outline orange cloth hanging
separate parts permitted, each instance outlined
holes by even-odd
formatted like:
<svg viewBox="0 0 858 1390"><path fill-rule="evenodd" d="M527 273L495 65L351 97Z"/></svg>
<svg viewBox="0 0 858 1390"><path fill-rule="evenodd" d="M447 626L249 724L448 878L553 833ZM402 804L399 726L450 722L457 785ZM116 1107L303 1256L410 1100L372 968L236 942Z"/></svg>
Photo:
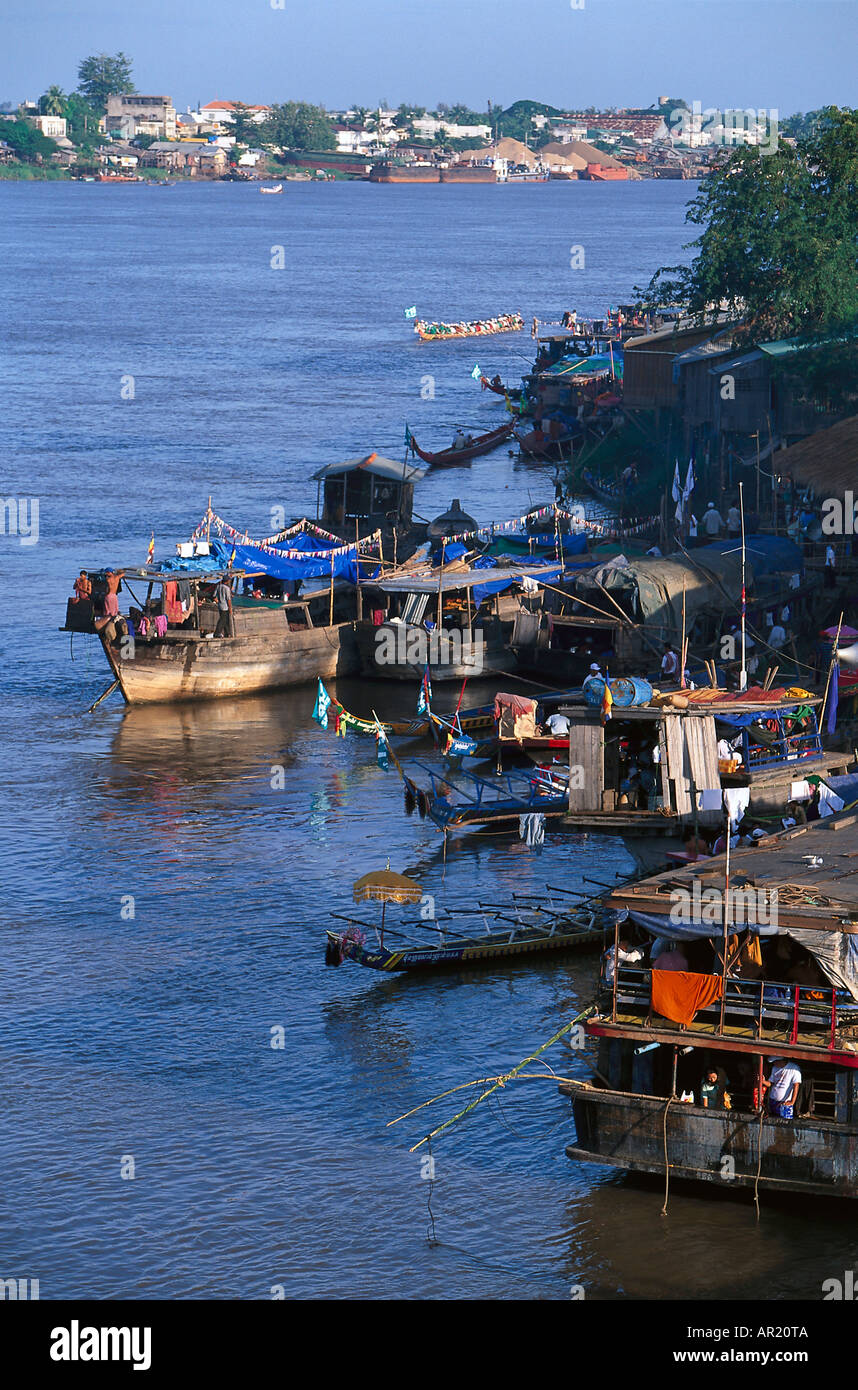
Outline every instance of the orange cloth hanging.
<svg viewBox="0 0 858 1390"><path fill-rule="evenodd" d="M652 971L651 998L653 1011L674 1022L685 1025L692 1022L697 1011L720 999L722 995L722 979L718 976L706 975L683 971L661 971L656 969Z"/></svg>

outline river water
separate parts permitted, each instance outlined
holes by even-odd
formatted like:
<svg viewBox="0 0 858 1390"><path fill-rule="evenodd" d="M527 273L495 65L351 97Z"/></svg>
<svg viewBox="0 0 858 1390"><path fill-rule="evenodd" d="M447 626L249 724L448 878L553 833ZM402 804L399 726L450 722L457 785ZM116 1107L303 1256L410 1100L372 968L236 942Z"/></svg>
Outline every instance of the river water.
<svg viewBox="0 0 858 1390"><path fill-rule="evenodd" d="M683 253L685 185L556 184L490 188L287 184L283 197L262 199L254 188L0 184L0 251L3 267L2 494L39 507L38 537L0 536L5 607L0 618L0 685L4 714L0 984L3 988L0 1276L39 1279L42 1298L244 1297L568 1298L574 1285L591 1298L819 1298L821 1280L849 1266L848 1238L833 1206L766 1201L756 1225L748 1196L675 1187L666 1220L659 1185L568 1161L563 1147L574 1138L569 1109L549 1080L510 1086L434 1143L435 1183L408 1147L474 1094L459 1092L392 1130L387 1122L439 1092L516 1064L586 1003L595 977L592 957L568 957L414 980L322 964L329 913L348 910L353 879L388 860L448 907L612 880L634 866L621 840L580 835L548 839L541 853L502 839L466 838L446 854L430 823L404 816L398 778L375 767L372 744L322 733L310 720L312 689L204 706L124 710L116 698L83 714L109 680L96 642L59 633L73 577L83 565L143 563L151 530L160 555L189 534L212 495L215 510L253 535L272 531L272 508L315 515L313 472L325 462L375 451L402 458L405 421L429 447L445 447L455 423L489 429L504 409L469 377L474 363L514 381L532 356L528 335L425 346L414 340L402 311L414 303L427 318L473 317L512 310L556 320L566 307L596 316ZM456 497L481 522L509 517L553 495L549 476L500 453L419 484L415 511L433 517ZM343 681L338 695L354 711L409 716L415 691ZM559 1046L548 1057L559 1074L586 1074ZM285 768L285 790L271 788L275 769Z"/></svg>

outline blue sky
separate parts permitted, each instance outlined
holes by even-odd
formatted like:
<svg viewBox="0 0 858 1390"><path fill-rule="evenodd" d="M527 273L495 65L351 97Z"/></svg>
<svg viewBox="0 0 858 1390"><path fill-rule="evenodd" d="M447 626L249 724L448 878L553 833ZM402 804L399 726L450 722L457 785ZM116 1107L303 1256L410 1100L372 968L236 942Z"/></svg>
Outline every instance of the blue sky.
<svg viewBox="0 0 858 1390"><path fill-rule="evenodd" d="M484 109L488 99L502 106L525 96L562 106L651 105L660 93L715 107L774 108L782 115L827 104L858 105L858 0L582 0L515 0L123 0L3 0L0 22L0 101L36 97L51 83L72 90L80 58L92 52L124 50L132 59L138 91L170 94L180 109L215 97L264 102L296 98L336 107L407 101L432 108L440 101L461 101Z"/></svg>

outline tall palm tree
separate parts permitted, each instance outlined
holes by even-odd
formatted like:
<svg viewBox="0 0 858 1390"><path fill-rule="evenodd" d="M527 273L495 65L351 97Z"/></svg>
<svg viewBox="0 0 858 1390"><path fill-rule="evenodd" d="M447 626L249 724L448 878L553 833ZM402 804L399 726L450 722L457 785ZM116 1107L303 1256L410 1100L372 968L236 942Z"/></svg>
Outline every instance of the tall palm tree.
<svg viewBox="0 0 858 1390"><path fill-rule="evenodd" d="M68 102L67 94L57 86L51 86L40 99L39 105L41 114L48 115L62 116L66 113Z"/></svg>

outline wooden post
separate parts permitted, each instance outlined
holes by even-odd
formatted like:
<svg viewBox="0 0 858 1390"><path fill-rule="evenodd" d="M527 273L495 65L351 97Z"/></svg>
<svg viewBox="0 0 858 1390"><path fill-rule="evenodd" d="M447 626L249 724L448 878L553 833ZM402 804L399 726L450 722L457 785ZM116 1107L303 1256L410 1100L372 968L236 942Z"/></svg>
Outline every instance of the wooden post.
<svg viewBox="0 0 858 1390"><path fill-rule="evenodd" d="M761 483L760 460L760 433L758 428L755 435L756 443L756 512L759 517L760 505L760 491Z"/></svg>
<svg viewBox="0 0 858 1390"><path fill-rule="evenodd" d="M614 959L614 966L612 988L612 1021L616 1021L616 1012L617 992L619 961L619 916L615 924Z"/></svg>
<svg viewBox="0 0 858 1390"><path fill-rule="evenodd" d="M331 569L330 592L329 617L329 626L333 626L334 604L334 556L332 551L331 558Z"/></svg>
<svg viewBox="0 0 858 1390"><path fill-rule="evenodd" d="M437 603L437 627L440 635L442 627L443 606L442 593L442 583L444 563L445 543L445 538L442 538L441 557L439 568Z"/></svg>
<svg viewBox="0 0 858 1390"><path fill-rule="evenodd" d="M829 665L826 681L822 705L820 711L821 717L826 720L826 705L834 664L838 661L837 650L839 645L840 633L843 621L843 612L841 611L831 659Z"/></svg>
<svg viewBox="0 0 858 1390"><path fill-rule="evenodd" d="M356 618L358 622L362 621L362 594L360 584L360 562L359 539L359 522L356 517Z"/></svg>
<svg viewBox="0 0 858 1390"><path fill-rule="evenodd" d="M686 578L683 574L682 603L682 624L680 650L680 661L679 684L681 689L685 688L686 632Z"/></svg>
<svg viewBox="0 0 858 1390"><path fill-rule="evenodd" d="M719 1033L723 1034L725 1017L728 945L729 892L730 888L730 813L728 808L726 812L726 848L724 900L722 906L723 928L722 963L722 989L719 1028Z"/></svg>

